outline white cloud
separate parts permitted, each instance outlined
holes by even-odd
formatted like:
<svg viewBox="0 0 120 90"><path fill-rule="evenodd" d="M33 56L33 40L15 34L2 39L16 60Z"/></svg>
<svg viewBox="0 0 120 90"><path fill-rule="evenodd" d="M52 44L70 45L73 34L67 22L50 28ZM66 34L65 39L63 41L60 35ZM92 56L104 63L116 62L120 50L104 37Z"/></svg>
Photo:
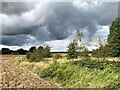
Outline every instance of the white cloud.
<svg viewBox="0 0 120 90"><path fill-rule="evenodd" d="M109 26L98 26L98 29L96 33L93 37L94 41L96 39L97 40L99 38L104 38L102 39L107 38L107 36L109 33Z"/></svg>
<svg viewBox="0 0 120 90"><path fill-rule="evenodd" d="M98 7L102 5L102 2L95 1L93 2L89 2L77 0L75 0L74 2L73 0L73 5L74 5L79 8L86 10L93 9L96 7Z"/></svg>
<svg viewBox="0 0 120 90"><path fill-rule="evenodd" d="M64 40L60 40L48 41L43 44L48 45L50 46L52 51L66 51L67 49L68 43L69 45L70 40L66 40L68 39Z"/></svg>

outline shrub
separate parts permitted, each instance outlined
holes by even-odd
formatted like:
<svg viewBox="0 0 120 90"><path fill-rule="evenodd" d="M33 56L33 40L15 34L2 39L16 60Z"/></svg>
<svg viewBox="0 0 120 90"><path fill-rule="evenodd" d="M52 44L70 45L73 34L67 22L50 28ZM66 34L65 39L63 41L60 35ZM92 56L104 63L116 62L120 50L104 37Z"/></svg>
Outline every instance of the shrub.
<svg viewBox="0 0 120 90"><path fill-rule="evenodd" d="M78 56L77 52L78 46L78 44L76 40L75 39L68 45L67 56L69 58L77 58Z"/></svg>
<svg viewBox="0 0 120 90"><path fill-rule="evenodd" d="M50 47L49 46L45 46L45 47L40 46L39 48L32 52L28 52L26 56L26 59L27 57L28 61L33 62L37 62L45 60L44 58L48 58L52 56L52 53L50 51Z"/></svg>

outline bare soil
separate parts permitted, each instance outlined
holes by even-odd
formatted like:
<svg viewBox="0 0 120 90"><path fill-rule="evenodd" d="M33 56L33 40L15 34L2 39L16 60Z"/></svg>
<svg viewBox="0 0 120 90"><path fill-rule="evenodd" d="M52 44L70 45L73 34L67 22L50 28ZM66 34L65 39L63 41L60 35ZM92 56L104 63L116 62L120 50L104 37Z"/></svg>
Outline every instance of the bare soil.
<svg viewBox="0 0 120 90"><path fill-rule="evenodd" d="M59 88L60 86L52 82L48 81L45 80L36 75L29 71L21 67L15 65L10 62L10 60L18 56L3 56L1 60L0 58L0 67L1 65L0 70L0 87L3 88Z"/></svg>

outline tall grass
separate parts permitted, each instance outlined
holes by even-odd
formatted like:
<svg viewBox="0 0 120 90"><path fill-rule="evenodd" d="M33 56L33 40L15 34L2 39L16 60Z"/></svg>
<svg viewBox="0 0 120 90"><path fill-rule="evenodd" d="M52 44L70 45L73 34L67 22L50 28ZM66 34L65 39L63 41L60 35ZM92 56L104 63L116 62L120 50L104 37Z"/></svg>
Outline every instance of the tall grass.
<svg viewBox="0 0 120 90"><path fill-rule="evenodd" d="M105 61L100 60L96 60L88 58L85 58L79 61L75 61L62 63L53 63L47 68L42 71L43 72L38 73L40 77L45 78L49 80L51 80L60 84L61 84L62 87L71 88L120 88L119 73L120 66L120 62L111 61L103 60Z"/></svg>

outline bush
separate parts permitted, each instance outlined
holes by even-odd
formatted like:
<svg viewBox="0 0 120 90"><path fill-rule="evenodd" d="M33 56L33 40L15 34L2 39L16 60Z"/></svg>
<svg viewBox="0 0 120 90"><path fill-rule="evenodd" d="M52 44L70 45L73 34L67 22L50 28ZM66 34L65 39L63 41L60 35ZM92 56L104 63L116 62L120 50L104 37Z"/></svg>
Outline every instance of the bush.
<svg viewBox="0 0 120 90"><path fill-rule="evenodd" d="M26 56L26 59L27 57L28 61L33 62L37 62L45 60L45 58L48 58L52 56L52 53L50 51L50 47L49 46L45 46L45 47L40 46L39 48L32 52L28 52Z"/></svg>
<svg viewBox="0 0 120 90"><path fill-rule="evenodd" d="M37 50L32 53L30 53L30 57L29 57L28 61L33 62L37 62L45 60L44 59L43 52L42 52L38 50Z"/></svg>

